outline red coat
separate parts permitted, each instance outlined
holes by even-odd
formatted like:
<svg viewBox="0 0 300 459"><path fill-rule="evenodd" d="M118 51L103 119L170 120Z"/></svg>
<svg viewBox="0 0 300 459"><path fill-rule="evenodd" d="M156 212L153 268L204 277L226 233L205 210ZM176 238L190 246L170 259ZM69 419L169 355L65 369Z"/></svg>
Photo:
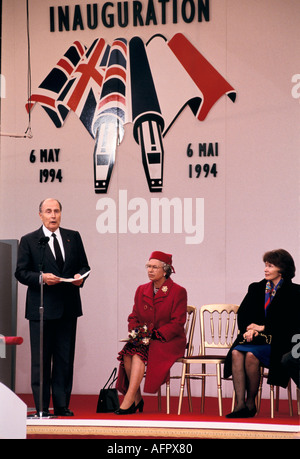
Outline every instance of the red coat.
<svg viewBox="0 0 300 459"><path fill-rule="evenodd" d="M139 286L136 292L134 304L132 312L128 318L128 330L134 329L136 326L146 324L149 331L156 329L163 338L163 342L159 340L151 340L149 350L146 375L145 380L144 391L150 393L156 393L161 385L166 382L169 376L169 370L176 360L184 355L186 344L186 338L184 329L184 325L186 320L187 302L187 293L185 289L179 285L175 283L169 277L154 297L152 282ZM128 387L128 383L123 366L120 363L118 379L116 387L121 393L126 393Z"/></svg>

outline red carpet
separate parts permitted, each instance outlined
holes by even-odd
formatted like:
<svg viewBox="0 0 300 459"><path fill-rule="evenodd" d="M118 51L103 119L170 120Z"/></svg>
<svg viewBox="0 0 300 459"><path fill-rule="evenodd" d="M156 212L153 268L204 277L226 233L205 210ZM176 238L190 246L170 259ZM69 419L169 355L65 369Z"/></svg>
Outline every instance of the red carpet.
<svg viewBox="0 0 300 459"><path fill-rule="evenodd" d="M201 415L200 408L201 397L193 397L193 412L189 413L187 399L185 397L182 408L182 414L178 416L177 412L178 404L178 398L171 396L171 412L168 416L166 413L166 404L165 397L162 397L162 408L160 413L158 410L157 397L146 396L144 399L145 403L143 413L136 413L132 415L123 416L122 419L156 420L207 421L218 422L222 421L231 422L237 422L225 419L225 415L231 411L231 399L223 399L223 408L224 416L220 417L218 413L218 402L216 398L207 397L206 400L205 412ZM260 413L253 418L244 420L246 422L259 423L296 425L300 422L297 413L296 401L293 402L293 417L289 415L288 400L280 400L279 405L279 411L275 413L274 419L270 418L270 401L263 399ZM116 419L115 413L96 413L98 395L72 395L71 399L70 408L74 413L74 419ZM32 395L19 395L22 400L26 403L28 407L33 407Z"/></svg>
<svg viewBox="0 0 300 459"><path fill-rule="evenodd" d="M288 403L287 400L280 400L279 407L279 411L275 413L275 419L270 419L270 404L269 400L262 400L261 410L259 414L253 418L247 419L231 420L218 416L218 403L216 398L206 397L205 414L200 414L200 404L201 398L193 397L193 411L191 414L188 409L187 399L185 397L182 409L182 414L178 416L177 411L178 397L171 397L171 415L166 415L166 402L165 397L162 397L162 408L161 412L158 411L157 398L149 396L144 397L145 404L143 413L137 413L133 415L121 416L117 416L113 413L96 413L98 395L72 395L70 408L74 413L74 417L70 418L59 418L80 423L80 420L112 420L112 423L121 419L127 421L144 421L146 426L148 421L152 423L156 421L169 421L171 426L173 421L180 422L225 423L230 427L230 423L243 422L249 424L253 424L254 430L260 430L259 424L264 429L266 425L299 426L299 417L297 413L296 401L293 402L293 417L289 415ZM29 434L27 438L31 439L36 438L59 438L59 435L35 434L33 435ZM231 399L223 399L223 411L224 415L231 411ZM26 403L28 407L33 407L32 396L28 394L18 395ZM101 436L92 435L91 438L116 438L115 434L111 435ZM124 438L145 438L135 435L131 436L127 436ZM83 438L82 436L72 435L72 438Z"/></svg>

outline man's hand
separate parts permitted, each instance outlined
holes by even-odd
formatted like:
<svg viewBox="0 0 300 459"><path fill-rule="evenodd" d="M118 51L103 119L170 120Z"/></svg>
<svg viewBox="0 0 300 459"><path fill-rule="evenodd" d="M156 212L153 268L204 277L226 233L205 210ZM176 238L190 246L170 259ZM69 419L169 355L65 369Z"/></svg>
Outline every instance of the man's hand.
<svg viewBox="0 0 300 459"><path fill-rule="evenodd" d="M58 277L51 273L43 273L43 283L44 283L50 286L61 282L60 277Z"/></svg>
<svg viewBox="0 0 300 459"><path fill-rule="evenodd" d="M79 279L78 281L73 281L72 284L78 286L79 286L83 283L83 279ZM74 277L74 279L79 278L82 276L79 274L75 274Z"/></svg>

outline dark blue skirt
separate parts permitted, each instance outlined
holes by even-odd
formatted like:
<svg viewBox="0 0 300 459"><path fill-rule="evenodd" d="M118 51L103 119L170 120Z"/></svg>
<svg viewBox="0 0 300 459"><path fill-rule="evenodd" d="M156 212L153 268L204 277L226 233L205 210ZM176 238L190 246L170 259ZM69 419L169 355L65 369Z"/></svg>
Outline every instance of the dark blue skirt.
<svg viewBox="0 0 300 459"><path fill-rule="evenodd" d="M238 344L235 348L234 346L234 350L237 350L241 352L250 352L254 354L255 356L260 362L264 367L269 368L270 364L270 360L271 346L270 344L266 344L256 345L250 343L247 343L243 344Z"/></svg>

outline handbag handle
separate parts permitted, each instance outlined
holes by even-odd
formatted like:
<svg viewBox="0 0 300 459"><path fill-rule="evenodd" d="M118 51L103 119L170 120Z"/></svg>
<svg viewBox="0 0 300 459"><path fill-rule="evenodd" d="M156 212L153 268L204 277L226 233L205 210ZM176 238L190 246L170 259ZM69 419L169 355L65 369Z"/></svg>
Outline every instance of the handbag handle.
<svg viewBox="0 0 300 459"><path fill-rule="evenodd" d="M108 387L109 389L113 388L111 387L116 380L117 378L116 374L117 370L117 368L115 367L112 372L105 385L104 386L103 388L104 390L111 379L113 380L111 382Z"/></svg>

